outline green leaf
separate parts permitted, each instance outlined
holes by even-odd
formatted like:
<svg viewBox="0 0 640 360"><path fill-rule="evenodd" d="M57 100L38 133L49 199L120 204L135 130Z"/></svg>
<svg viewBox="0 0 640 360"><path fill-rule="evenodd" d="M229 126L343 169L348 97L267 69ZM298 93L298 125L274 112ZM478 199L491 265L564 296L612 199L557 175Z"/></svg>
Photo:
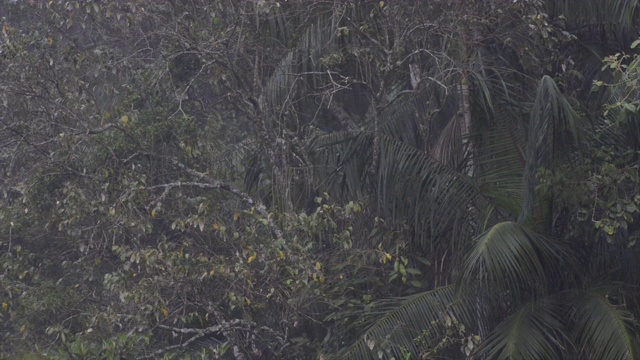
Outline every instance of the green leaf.
<svg viewBox="0 0 640 360"><path fill-rule="evenodd" d="M628 103L623 103L623 107L628 110L632 112L636 112L636 108L635 105Z"/></svg>
<svg viewBox="0 0 640 360"><path fill-rule="evenodd" d="M408 274L415 275L420 275L422 273L419 269L413 268L407 268L405 269Z"/></svg>

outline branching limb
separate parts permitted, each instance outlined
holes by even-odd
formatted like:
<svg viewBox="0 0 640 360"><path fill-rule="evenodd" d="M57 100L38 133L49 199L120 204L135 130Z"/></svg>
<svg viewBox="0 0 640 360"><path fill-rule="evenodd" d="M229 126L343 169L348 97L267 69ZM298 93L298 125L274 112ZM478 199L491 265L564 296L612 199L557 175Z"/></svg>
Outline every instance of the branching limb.
<svg viewBox="0 0 640 360"><path fill-rule="evenodd" d="M176 182L151 186L146 188L150 190L154 189L163 188L165 189L162 195L156 200L160 202L166 197L170 190L181 187L196 187L204 189L214 189L223 190L232 194L239 198L253 208L255 212L266 217L268 222L269 227L277 239L283 239L284 237L282 231L268 215L266 208L260 201L254 199L246 193L229 184L219 181L215 181L210 183L196 182L183 182L180 181ZM283 243L286 250L286 244Z"/></svg>
<svg viewBox="0 0 640 360"><path fill-rule="evenodd" d="M240 319L233 319L235 320L221 322L220 324L211 326L203 329L193 328L179 328L160 324L158 327L159 328L182 334L193 334L193 336L181 344L173 345L163 348L143 357L143 359L157 358L161 355L170 351L184 349L198 340L208 336L221 334L230 340L229 332L235 330L247 331L253 333L260 332L264 332L268 333L275 338L283 349L289 345L281 334L274 330L265 326L257 327L256 323Z"/></svg>

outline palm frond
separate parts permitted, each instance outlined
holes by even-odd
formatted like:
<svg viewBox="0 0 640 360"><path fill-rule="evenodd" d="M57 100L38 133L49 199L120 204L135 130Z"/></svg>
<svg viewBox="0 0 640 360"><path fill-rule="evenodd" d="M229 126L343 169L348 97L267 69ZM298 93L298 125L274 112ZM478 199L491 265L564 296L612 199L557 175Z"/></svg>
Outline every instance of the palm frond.
<svg viewBox="0 0 640 360"><path fill-rule="evenodd" d="M428 105L419 103L418 99L423 97L424 94L404 95L399 97L380 114L380 132L392 136L417 149L422 149L424 145L425 140L422 135L421 126L422 119L417 115L420 113L428 113L429 109ZM364 129L369 129L374 124L368 124Z"/></svg>
<svg viewBox="0 0 640 360"><path fill-rule="evenodd" d="M380 137L380 163L374 179L368 171L372 151L373 135L366 131L354 136L330 134L322 136L314 141L316 151L321 149L326 152L325 161L338 161L327 167L334 169L332 184L340 189L363 189L366 184L375 186L379 213L383 216L412 226L412 233L421 235L415 238L416 243L424 247L433 249L434 244L440 241L451 240L450 246L467 246L456 241L464 238L473 232L476 225L469 218L469 208L486 202L477 189L472 180L456 172L425 153L387 134ZM475 206L482 214L488 206ZM451 227L457 220L459 225Z"/></svg>
<svg viewBox="0 0 640 360"><path fill-rule="evenodd" d="M447 328L456 323L466 323L472 320L472 316L468 309L461 305L467 302L460 300L453 286L446 286L406 298L389 300L383 303L378 313L382 315L356 342L338 354L338 358L358 360L363 359L398 359L409 354L414 358L418 358L430 349L436 348L445 336ZM377 314L369 314L370 317Z"/></svg>
<svg viewBox="0 0 640 360"><path fill-rule="evenodd" d="M624 308L624 296L610 286L606 287L595 287L577 291L573 302L574 306L572 316L577 335L576 342L579 346L580 358L611 360L626 360L636 359L640 354L639 341L636 326L637 322L633 315Z"/></svg>
<svg viewBox="0 0 640 360"><path fill-rule="evenodd" d="M296 45L283 56L275 70L267 80L264 89L263 107L276 113L292 99L297 91L296 86L302 86L302 84L312 84L316 88L321 88L323 83L330 81L315 73L322 72L323 68L320 58L327 55L336 50L336 36L339 23L340 13L339 9L333 9L328 13L318 17L308 25Z"/></svg>
<svg viewBox="0 0 640 360"><path fill-rule="evenodd" d="M473 72L471 75L471 79L473 86L472 88L473 92L473 98L475 101L483 111L484 115L488 118L492 117L494 113L494 108L492 96L492 93L490 89L491 84L487 82L485 78L482 74ZM506 90L506 87L502 89Z"/></svg>
<svg viewBox="0 0 640 360"><path fill-rule="evenodd" d="M497 326L482 343L476 353L481 358L485 357L489 359L503 360L516 359L528 360L549 359L560 359L565 347L569 342L564 333L565 325L562 321L564 314L562 304L552 297L526 303Z"/></svg>
<svg viewBox="0 0 640 360"><path fill-rule="evenodd" d="M573 21L575 26L580 25L584 27L590 25L618 25L624 29L629 29L638 24L639 1L635 0L599 0L593 1L565 0L547 2L550 8L552 14L556 16L563 15Z"/></svg>
<svg viewBox="0 0 640 360"><path fill-rule="evenodd" d="M583 126L581 117L577 114L551 77L545 75L539 83L534 104L531 111L526 154L526 164L524 173L523 184L525 191L523 206L518 220L521 224L530 219L533 214L535 200L536 174L539 165L554 151L559 150L566 147L566 138L579 140L583 139Z"/></svg>
<svg viewBox="0 0 640 360"><path fill-rule="evenodd" d="M315 165L315 177L319 179L320 187L334 196L350 196L357 199L363 194L364 190L367 164L370 160L372 138L369 133L362 132L354 135L349 132L338 132L316 136L310 143L308 148Z"/></svg>
<svg viewBox="0 0 640 360"><path fill-rule="evenodd" d="M536 234L522 225L512 222L503 222L495 225L490 229L473 240L473 246L464 263L460 283L467 284L476 284L481 288L490 293L490 298L510 293L516 301L542 295L547 291L546 273L555 271L563 251L555 243Z"/></svg>
<svg viewBox="0 0 640 360"><path fill-rule="evenodd" d="M477 152L475 160L477 169L475 177L483 194L493 199L515 219L521 210L523 199L522 177L524 165L524 150L526 146L515 128L512 118L514 114L503 109L498 109L495 114L493 126L483 128L481 133L476 137L477 147Z"/></svg>
<svg viewBox="0 0 640 360"><path fill-rule="evenodd" d="M431 150L431 156L453 169L457 169L460 164L461 164L463 156L463 145L459 114L455 114L451 119L440 135L436 143Z"/></svg>
<svg viewBox="0 0 640 360"><path fill-rule="evenodd" d="M414 233L422 235L415 239L416 243L428 248L434 241L451 240L450 245L457 246L455 239L462 239L471 234L475 225L469 218L469 208L483 200L472 180L454 171L426 154L391 137L383 136L380 142L381 147L380 163L377 175L377 188L379 209L382 214L396 219L413 223ZM458 228L453 230L458 232L454 237L451 226L456 220L463 218L467 220L458 224Z"/></svg>

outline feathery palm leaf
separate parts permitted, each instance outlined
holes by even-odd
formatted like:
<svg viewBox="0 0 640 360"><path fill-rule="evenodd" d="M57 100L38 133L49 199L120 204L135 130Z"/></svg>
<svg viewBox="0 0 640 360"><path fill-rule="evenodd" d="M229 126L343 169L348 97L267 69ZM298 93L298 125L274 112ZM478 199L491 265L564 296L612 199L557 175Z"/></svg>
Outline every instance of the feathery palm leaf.
<svg viewBox="0 0 640 360"><path fill-rule="evenodd" d="M461 127L461 122L463 121L457 113L451 119L440 135L436 143L431 151L431 156L453 169L457 169L462 164L463 156L463 145Z"/></svg>
<svg viewBox="0 0 640 360"><path fill-rule="evenodd" d="M480 357L485 356L489 359L503 360L514 359L530 360L547 359L559 359L568 340L563 332L565 326L562 321L564 309L556 299L552 297L526 303L496 327L478 349L477 353Z"/></svg>
<svg viewBox="0 0 640 360"><path fill-rule="evenodd" d="M536 174L539 165L543 163L554 151L562 149L567 137L579 140L583 139L582 119L575 111L569 102L564 96L552 78L548 76L544 76L539 83L534 104L531 111L526 154L526 163L523 181L525 194L522 211L519 217L519 222L524 223L533 213L535 200Z"/></svg>
<svg viewBox="0 0 640 360"><path fill-rule="evenodd" d="M476 136L477 148L476 160L477 170L475 177L481 190L484 195L493 199L515 219L522 207L523 197L522 179L524 164L524 148L526 147L512 121L513 114L502 108L496 111L493 125L485 128Z"/></svg>
<svg viewBox="0 0 640 360"><path fill-rule="evenodd" d="M576 291L573 303L574 307L571 315L574 322L576 338L576 343L580 345L580 354L582 358L611 360L620 360L635 359L640 355L639 341L636 326L637 322L633 315L625 309L623 303L624 297L613 288L609 287L597 287ZM611 301L615 301L621 304L617 306Z"/></svg>
<svg viewBox="0 0 640 360"><path fill-rule="evenodd" d="M495 225L490 229L476 238L463 266L460 284L472 284L477 283L479 287L490 293L492 298L503 296L510 292L516 300L543 295L547 290L547 272L560 271L556 268L563 251L556 244L534 233L522 225L512 222L503 222Z"/></svg>
<svg viewBox="0 0 640 360"><path fill-rule="evenodd" d="M416 238L416 242L427 247L431 240L441 240L448 233L447 240L456 240L450 238L451 224L460 218L468 217L469 206L475 202L486 203L471 180L457 173L421 151L391 136L380 136L380 162L375 181L377 191L379 211L384 215L400 221L409 221L413 224L415 233L422 235ZM332 134L321 137L314 142L316 150L335 144L339 149L333 148L332 154L341 154L338 164L333 164L338 171L334 172L334 176L338 175L351 190L360 183L360 189L367 176L367 166L363 166L364 154L370 154L373 135L369 133L361 133L354 137ZM465 221L456 229L459 235L472 233L471 222ZM335 143L341 139L342 143ZM455 236L460 239L465 237Z"/></svg>
<svg viewBox="0 0 640 360"><path fill-rule="evenodd" d="M339 354L337 358L358 360L362 359L381 359L402 358L403 355L410 354L416 359L430 349L435 348L443 338L448 327L452 326L453 322L468 323L472 318L471 313L464 306L453 286L449 285L403 299L393 299L381 304L379 312L382 317L371 326L358 341Z"/></svg>
<svg viewBox="0 0 640 360"><path fill-rule="evenodd" d="M336 40L336 34L338 26L339 14L335 11L326 16L319 16L306 30L294 48L287 52L283 57L273 73L266 82L264 91L267 108L275 112L293 98L297 91L295 86L305 83L299 80L299 73L308 74L303 76L308 78L307 83L320 87L324 81L317 75L308 73L323 71L319 59L335 50Z"/></svg>
<svg viewBox="0 0 640 360"><path fill-rule="evenodd" d="M556 1L548 1L546 2L552 15L556 16L563 15L572 21L572 25L584 27L591 25L618 25L623 29L629 29L638 24L638 16L640 9L638 0L600 0L592 1L570 0L558 0Z"/></svg>
<svg viewBox="0 0 640 360"><path fill-rule="evenodd" d="M321 187L336 196L354 196L358 198L363 192L366 181L366 166L370 159L370 150L372 137L368 133L362 132L354 135L348 132L337 132L314 137L308 147L312 158L316 165L315 172L316 178L321 179Z"/></svg>
<svg viewBox="0 0 640 360"><path fill-rule="evenodd" d="M427 247L429 239L439 241L451 231L451 225L459 218L468 218L469 209L475 202L482 201L480 194L471 180L459 174L422 152L390 137L384 135L380 142L381 147L380 162L377 177L378 204L382 213L401 220L413 222L415 233L423 235L415 239L417 243ZM471 221L464 221L457 230L459 236L472 234L473 230ZM465 238L451 235L454 244L456 238Z"/></svg>

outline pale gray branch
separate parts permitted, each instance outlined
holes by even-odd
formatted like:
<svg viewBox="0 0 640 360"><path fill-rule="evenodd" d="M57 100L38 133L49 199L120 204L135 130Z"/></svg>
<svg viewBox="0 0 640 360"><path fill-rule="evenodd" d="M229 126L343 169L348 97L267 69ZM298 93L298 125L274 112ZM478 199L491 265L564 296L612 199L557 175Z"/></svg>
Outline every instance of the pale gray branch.
<svg viewBox="0 0 640 360"><path fill-rule="evenodd" d="M181 187L196 187L204 189L214 189L223 190L232 194L241 199L246 203L253 208L255 212L266 217L269 227L277 239L283 239L284 237L282 232L272 219L268 215L266 208L260 201L254 199L246 193L227 183L216 181L210 183L196 182L185 182L180 181L176 182L150 186L146 188L150 190L161 188L165 189L163 193L158 200L159 203L166 197L170 190ZM283 246L287 249L286 245L283 241Z"/></svg>

